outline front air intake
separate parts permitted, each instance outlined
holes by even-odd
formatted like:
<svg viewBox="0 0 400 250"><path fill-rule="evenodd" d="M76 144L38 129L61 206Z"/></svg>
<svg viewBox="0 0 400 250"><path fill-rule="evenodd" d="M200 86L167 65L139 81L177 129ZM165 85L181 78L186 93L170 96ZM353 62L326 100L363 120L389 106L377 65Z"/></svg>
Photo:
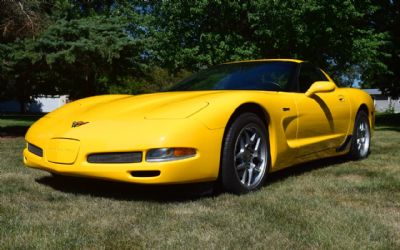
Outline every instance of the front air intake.
<svg viewBox="0 0 400 250"><path fill-rule="evenodd" d="M117 152L115 153L101 153L91 154L87 157L87 161L90 163L137 163L142 161L142 152Z"/></svg>
<svg viewBox="0 0 400 250"><path fill-rule="evenodd" d="M160 175L160 171L156 170L155 171L147 170L143 170L139 171L132 171L131 174L133 177L155 177Z"/></svg>

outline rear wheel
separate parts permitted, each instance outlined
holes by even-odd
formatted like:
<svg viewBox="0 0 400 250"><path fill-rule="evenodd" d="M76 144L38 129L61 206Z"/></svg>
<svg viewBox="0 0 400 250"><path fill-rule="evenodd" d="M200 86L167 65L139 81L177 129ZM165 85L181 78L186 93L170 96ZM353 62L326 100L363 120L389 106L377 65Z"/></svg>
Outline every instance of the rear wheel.
<svg viewBox="0 0 400 250"><path fill-rule="evenodd" d="M356 160L362 159L367 157L369 153L370 149L370 144L371 138L369 121L367 113L364 111L359 111L356 117L353 133L352 141L349 154L350 158Z"/></svg>
<svg viewBox="0 0 400 250"><path fill-rule="evenodd" d="M243 113L238 116L228 129L224 140L223 145L221 164L221 179L223 188L228 191L238 194L246 193L260 188L263 184L266 178L268 171L270 158L269 155L269 147L267 130L261 119L253 113Z"/></svg>

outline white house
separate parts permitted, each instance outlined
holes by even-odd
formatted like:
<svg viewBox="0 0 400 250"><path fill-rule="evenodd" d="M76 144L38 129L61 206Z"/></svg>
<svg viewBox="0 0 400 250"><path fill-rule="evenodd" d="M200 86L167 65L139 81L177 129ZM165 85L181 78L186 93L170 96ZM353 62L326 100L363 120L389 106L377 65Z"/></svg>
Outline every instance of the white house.
<svg viewBox="0 0 400 250"><path fill-rule="evenodd" d="M396 113L400 113L400 99L393 99L385 95L378 89L362 89L365 91L369 94L371 95L374 100L374 102L375 108L377 112L390 112L392 111Z"/></svg>
<svg viewBox="0 0 400 250"><path fill-rule="evenodd" d="M47 113L52 111L55 109L60 107L64 105L68 102L68 95L64 95L52 96L40 95L42 96L32 97L30 102L27 107L28 112L35 113ZM20 111L20 107L18 102L16 101L6 101L4 102L0 102L0 112L15 112L15 113Z"/></svg>

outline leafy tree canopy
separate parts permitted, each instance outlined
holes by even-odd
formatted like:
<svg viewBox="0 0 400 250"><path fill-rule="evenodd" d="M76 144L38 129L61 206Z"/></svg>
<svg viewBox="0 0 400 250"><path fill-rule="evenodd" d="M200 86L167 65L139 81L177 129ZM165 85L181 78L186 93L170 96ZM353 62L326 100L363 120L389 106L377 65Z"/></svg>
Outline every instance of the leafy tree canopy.
<svg viewBox="0 0 400 250"><path fill-rule="evenodd" d="M25 102L29 100L29 96L37 94L51 94L68 93L73 98L77 98L106 92L109 83L118 84L120 77L126 75L140 75L144 67L145 59L142 54L146 40L141 38L140 30L134 28L125 17L115 16L107 17L95 15L83 18L68 20L62 19L50 25L39 37L25 38L9 44L4 44L0 47L2 51L2 70L7 77L4 82L13 83L11 89L8 83L2 86L8 86L8 91L3 91L3 95L7 94L16 97L20 100Z"/></svg>
<svg viewBox="0 0 400 250"><path fill-rule="evenodd" d="M372 87L379 88L388 94L394 97L400 97L400 1L396 0L379 0L375 2L380 7L370 16L370 23L374 30L375 31L385 33L387 37L386 43L381 48L381 53L375 61L371 60L371 62L366 66L362 76L365 81L363 84L364 87Z"/></svg>
<svg viewBox="0 0 400 250"><path fill-rule="evenodd" d="M197 1L119 0L0 0L0 98L17 98L25 103L30 96L37 94L68 93L74 98L113 91L135 93L157 90L191 71L196 71L214 64L230 61L263 58L297 58L311 61L325 69L339 81L351 85L356 78L365 87L378 87L394 97L399 95L400 38L399 33L400 22L399 1L395 0L362 1L346 0L234 0Z"/></svg>
<svg viewBox="0 0 400 250"><path fill-rule="evenodd" d="M352 83L354 76L347 72L354 72L355 66L367 67L375 63L381 64L386 55L381 49L387 42L387 34L382 30L378 31L371 27L371 16L377 12L378 6L368 1L337 0L309 1L286 0L270 1L261 0L247 1L235 1L222 0L218 1L197 1L193 2L183 1L154 1L153 5L157 23L161 32L155 33L160 46L156 49L157 57L164 64L174 68L190 68L194 70L212 64L233 60L263 58L296 58L309 60L331 71L339 78L343 72Z"/></svg>

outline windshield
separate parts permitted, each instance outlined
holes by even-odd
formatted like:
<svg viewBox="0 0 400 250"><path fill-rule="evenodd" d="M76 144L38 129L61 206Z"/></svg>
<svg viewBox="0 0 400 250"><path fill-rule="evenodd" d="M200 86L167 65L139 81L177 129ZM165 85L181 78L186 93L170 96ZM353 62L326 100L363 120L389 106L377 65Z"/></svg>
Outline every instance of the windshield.
<svg viewBox="0 0 400 250"><path fill-rule="evenodd" d="M237 63L217 65L206 70L202 71L182 81L173 87L170 91L212 90L252 90L287 91L295 69L295 63L278 61L272 61L270 62L255 62Z"/></svg>

